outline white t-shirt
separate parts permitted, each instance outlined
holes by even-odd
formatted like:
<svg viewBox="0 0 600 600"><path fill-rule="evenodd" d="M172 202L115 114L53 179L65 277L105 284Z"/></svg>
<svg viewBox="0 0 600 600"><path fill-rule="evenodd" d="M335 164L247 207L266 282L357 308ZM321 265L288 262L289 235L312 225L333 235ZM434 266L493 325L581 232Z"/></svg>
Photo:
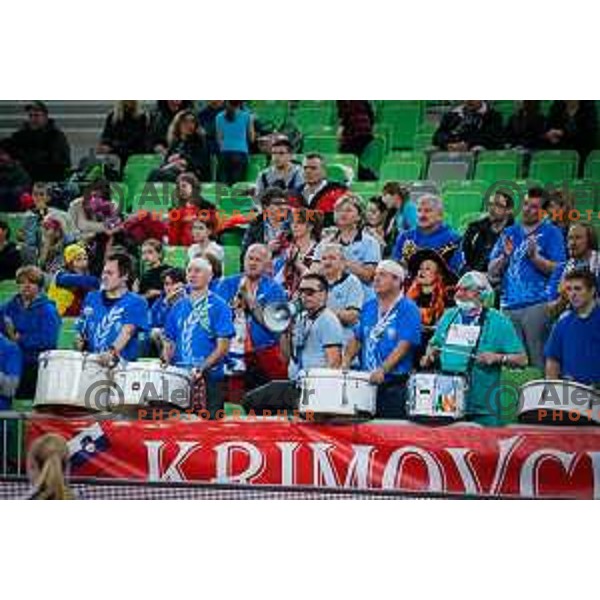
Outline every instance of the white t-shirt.
<svg viewBox="0 0 600 600"><path fill-rule="evenodd" d="M197 254L204 252L208 252L214 256L222 263L224 259L224 250L222 246L213 241L212 240L204 250L199 244L193 244L189 247L188 252L188 257L190 260Z"/></svg>

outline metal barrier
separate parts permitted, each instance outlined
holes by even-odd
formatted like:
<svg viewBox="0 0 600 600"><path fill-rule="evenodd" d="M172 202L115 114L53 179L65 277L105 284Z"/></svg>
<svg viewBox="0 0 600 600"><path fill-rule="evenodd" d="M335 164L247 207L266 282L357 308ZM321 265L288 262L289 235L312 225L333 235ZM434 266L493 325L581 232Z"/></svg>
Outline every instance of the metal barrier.
<svg viewBox="0 0 600 600"><path fill-rule="evenodd" d="M29 413L13 411L2 411L0 414L0 477L25 475L26 470L25 465L25 428Z"/></svg>

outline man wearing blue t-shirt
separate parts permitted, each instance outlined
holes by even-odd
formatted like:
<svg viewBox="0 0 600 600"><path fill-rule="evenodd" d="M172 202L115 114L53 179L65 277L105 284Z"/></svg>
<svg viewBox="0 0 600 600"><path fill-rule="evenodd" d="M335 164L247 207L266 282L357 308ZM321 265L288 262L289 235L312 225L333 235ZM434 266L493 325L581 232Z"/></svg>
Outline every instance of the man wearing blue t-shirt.
<svg viewBox="0 0 600 600"><path fill-rule="evenodd" d="M100 355L101 362L107 366L113 365L121 358L127 361L135 361L138 357L138 333L148 330L148 304L142 296L129 291L128 284L133 274L133 265L130 255L116 252L106 258L101 278L102 286L100 291L90 292L86 297L82 313L83 317L77 325L79 335L78 347Z"/></svg>
<svg viewBox="0 0 600 600"><path fill-rule="evenodd" d="M501 280L501 307L512 320L526 347L531 365L542 368L544 364L543 351L547 333L547 323L546 306L551 276L558 263L565 260L564 238L560 230L550 222L542 219L542 206L546 192L538 187L529 190L523 204L522 215L522 223L512 225L506 229L494 247L490 256L489 273L491 281Z"/></svg>
<svg viewBox="0 0 600 600"><path fill-rule="evenodd" d="M545 348L546 365L545 372L547 379L567 379L576 381L585 385L600 385L600 307L596 300L596 281L594 275L587 269L576 269L566 274L564 280L566 292L571 309L563 314L554 327Z"/></svg>
<svg viewBox="0 0 600 600"><path fill-rule="evenodd" d="M218 383L224 379L224 362L229 349L230 339L234 337L234 328L230 309L224 300L209 290L209 285L213 274L211 265L205 258L193 258L187 266L187 279L190 287L189 294L178 301L168 314L165 326L165 346L163 352L163 360L184 368L191 369L193 379L197 381L203 378L206 388L206 407L213 419L217 417L217 411L224 409Z"/></svg>
<svg viewBox="0 0 600 600"><path fill-rule="evenodd" d="M378 386L376 415L381 418L402 419L406 417L406 383L414 362L415 352L421 342L421 321L419 309L413 301L404 297L402 290L404 278L404 269L393 260L385 260L380 262L375 271L374 288L377 297L364 305L358 325L354 328L354 337L350 342L344 354L343 366L348 369L357 353L361 351L361 369L370 372L370 382Z"/></svg>
<svg viewBox="0 0 600 600"><path fill-rule="evenodd" d="M461 240L460 235L443 222L443 203L439 197L431 194L427 194L419 198L417 205L417 227L408 231L403 231L398 236L392 254L394 259L407 264L411 257L420 249L432 249L442 256L451 269L456 273L460 272L464 264L464 257L460 245Z"/></svg>

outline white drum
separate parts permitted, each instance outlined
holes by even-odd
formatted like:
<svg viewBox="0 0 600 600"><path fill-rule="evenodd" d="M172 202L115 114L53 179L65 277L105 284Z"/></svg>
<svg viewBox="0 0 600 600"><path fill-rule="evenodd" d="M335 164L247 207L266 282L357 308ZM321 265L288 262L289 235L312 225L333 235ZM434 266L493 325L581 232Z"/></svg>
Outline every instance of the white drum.
<svg viewBox="0 0 600 600"><path fill-rule="evenodd" d="M369 383L369 373L365 372L315 368L308 370L305 376L300 380L301 390L299 405L300 414L312 413L320 415L349 416L374 415L376 411L376 403L377 387Z"/></svg>
<svg viewBox="0 0 600 600"><path fill-rule="evenodd" d="M595 389L573 381L563 380L534 380L521 387L519 397L519 407L518 411L519 419L524 422L560 425L571 425L600 424L600 392Z"/></svg>
<svg viewBox="0 0 600 600"><path fill-rule="evenodd" d="M109 370L101 365L97 355L68 350L52 350L40 354L38 361L38 377L34 403L34 408L42 407L57 410L69 408L97 411L105 410L108 396Z"/></svg>
<svg viewBox="0 0 600 600"><path fill-rule="evenodd" d="M430 419L459 420L465 416L465 398L467 389L465 378L458 375L450 375L435 373L415 373L409 378L407 412L409 417L414 418Z"/></svg>
<svg viewBox="0 0 600 600"><path fill-rule="evenodd" d="M130 362L115 369L114 378L117 391L123 396L114 399L112 410L131 409L152 405L165 405L185 410L191 407L191 389L189 372L183 369L171 366L163 366L158 360L152 361Z"/></svg>

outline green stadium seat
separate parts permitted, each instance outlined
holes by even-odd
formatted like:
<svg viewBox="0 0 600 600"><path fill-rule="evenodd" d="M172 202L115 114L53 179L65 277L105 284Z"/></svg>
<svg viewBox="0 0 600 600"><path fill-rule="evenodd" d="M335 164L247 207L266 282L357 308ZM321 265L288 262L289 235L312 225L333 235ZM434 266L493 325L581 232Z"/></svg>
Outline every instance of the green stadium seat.
<svg viewBox="0 0 600 600"><path fill-rule="evenodd" d="M421 162L409 161L387 162L382 165L379 176L383 180L396 180L402 182L414 181L421 179L422 173L422 166Z"/></svg>
<svg viewBox="0 0 600 600"><path fill-rule="evenodd" d="M142 182L137 185L131 201L131 212L135 213L140 210L155 211L162 211L166 213L174 204L174 196L176 185L170 182Z"/></svg>
<svg viewBox="0 0 600 600"><path fill-rule="evenodd" d="M321 123L317 122L318 123L307 123L302 126L301 130L304 136L315 136L319 137L324 136L336 136L336 127L332 125L325 125Z"/></svg>
<svg viewBox="0 0 600 600"><path fill-rule="evenodd" d="M234 246L230 245L226 245L224 248L224 275L227 276L239 273L240 271L240 265L241 247L240 245Z"/></svg>
<svg viewBox="0 0 600 600"><path fill-rule="evenodd" d="M344 165L336 163L327 163L326 168L326 177L328 181L330 181L343 184L347 184L351 181L356 177L356 172L350 168Z"/></svg>
<svg viewBox="0 0 600 600"><path fill-rule="evenodd" d="M502 418L503 424L509 424L517 421L517 414L519 394L520 388L528 382L540 379L544 379L544 373L542 369L532 367L528 367L524 369L511 369L503 368L501 372L501 386L500 384L501 398Z"/></svg>
<svg viewBox="0 0 600 600"><path fill-rule="evenodd" d="M7 302L19 291L19 287L17 283L13 280L6 280L1 282L0 283L0 305L1 305Z"/></svg>
<svg viewBox="0 0 600 600"><path fill-rule="evenodd" d="M188 259L188 247L182 246L166 246L164 249L164 262L172 267L176 267L185 269L187 265Z"/></svg>
<svg viewBox="0 0 600 600"><path fill-rule="evenodd" d="M350 187L351 191L358 195L366 201L373 196L381 195L382 188L384 183L379 181L365 182L358 182L354 181Z"/></svg>
<svg viewBox="0 0 600 600"><path fill-rule="evenodd" d="M267 167L267 157L263 154L259 154L257 155L250 155L246 172L245 181L256 181L261 171Z"/></svg>
<svg viewBox="0 0 600 600"><path fill-rule="evenodd" d="M413 150L428 150L433 148L433 144L432 140L433 138L433 134L429 132L420 132L415 134L413 138Z"/></svg>
<svg viewBox="0 0 600 600"><path fill-rule="evenodd" d="M269 122L277 127L282 125L287 119L289 112L289 101L270 100L265 101L253 101L250 105L251 110L253 111L257 119L263 123L263 124Z"/></svg>
<svg viewBox="0 0 600 600"><path fill-rule="evenodd" d="M452 226L456 228L464 228L467 222L471 221L478 217L484 208L484 197L486 192L489 188L489 183L482 181L469 180L465 181L450 181L445 183L442 187L442 195L444 203L444 209L446 221Z"/></svg>
<svg viewBox="0 0 600 600"><path fill-rule="evenodd" d="M492 102L492 107L502 115L503 121L506 124L508 120L516 110L516 105L514 100L496 100Z"/></svg>
<svg viewBox="0 0 600 600"><path fill-rule="evenodd" d="M363 152L359 159L359 162L362 167L371 171L379 178L379 173L385 154L385 141L382 135L376 135L374 139L370 142Z"/></svg>
<svg viewBox="0 0 600 600"><path fill-rule="evenodd" d="M219 210L224 212L228 216L241 213L249 217L255 207L253 199L247 196L230 196L221 198L217 206Z"/></svg>
<svg viewBox="0 0 600 600"><path fill-rule="evenodd" d="M585 165L585 178L588 179L600 180L600 150L593 150L588 156Z"/></svg>
<svg viewBox="0 0 600 600"><path fill-rule="evenodd" d="M317 152L323 154L333 154L338 153L339 144L337 136L305 136L303 144L303 151L305 154L313 152Z"/></svg>
<svg viewBox="0 0 600 600"><path fill-rule="evenodd" d="M292 117L292 122L306 135L309 128L315 125L324 126L333 126L331 109L325 106L326 107L308 108L301 108L296 110Z"/></svg>
<svg viewBox="0 0 600 600"><path fill-rule="evenodd" d="M75 324L78 318L68 317L63 317L58 342L58 349L69 350L74 349L77 332L75 328Z"/></svg>
<svg viewBox="0 0 600 600"><path fill-rule="evenodd" d="M343 165L349 167L356 173L358 172L358 167L359 161L357 156L353 154L345 153L336 153L332 154L324 154L323 157L327 165L328 164L334 164L332 163Z"/></svg>
<svg viewBox="0 0 600 600"><path fill-rule="evenodd" d="M4 213L2 216L3 220L5 220L8 225L10 233L10 238L13 242L17 239L17 235L23 227L25 220L25 213L19 212L21 213Z"/></svg>
<svg viewBox="0 0 600 600"><path fill-rule="evenodd" d="M533 155L529 171L529 177L533 179L538 179L545 183L558 183L573 180L577 174L578 155L576 151L566 150L551 150L537 152Z"/></svg>
<svg viewBox="0 0 600 600"><path fill-rule="evenodd" d="M600 182L593 180L575 180L570 182L568 187L568 191L572 198L574 208L582 212L587 210L596 211L600 210L600 204L598 200L598 197L600 189ZM597 215L591 216L595 220Z"/></svg>
<svg viewBox="0 0 600 600"><path fill-rule="evenodd" d="M478 156L474 175L475 179L479 179L487 181L494 182L517 179L521 175L522 159L522 154L516 151L510 150L502 151L482 151Z"/></svg>
<svg viewBox="0 0 600 600"><path fill-rule="evenodd" d="M138 165L150 165L154 168L158 167L162 162L162 156L159 154L134 154L129 157L125 166L125 170L134 167Z"/></svg>
<svg viewBox="0 0 600 600"><path fill-rule="evenodd" d="M378 123L383 123L391 128L390 149L409 149L413 147L414 138L422 121L423 113L423 106L421 102L415 102L409 101L387 102L385 100L378 113L377 117Z"/></svg>

